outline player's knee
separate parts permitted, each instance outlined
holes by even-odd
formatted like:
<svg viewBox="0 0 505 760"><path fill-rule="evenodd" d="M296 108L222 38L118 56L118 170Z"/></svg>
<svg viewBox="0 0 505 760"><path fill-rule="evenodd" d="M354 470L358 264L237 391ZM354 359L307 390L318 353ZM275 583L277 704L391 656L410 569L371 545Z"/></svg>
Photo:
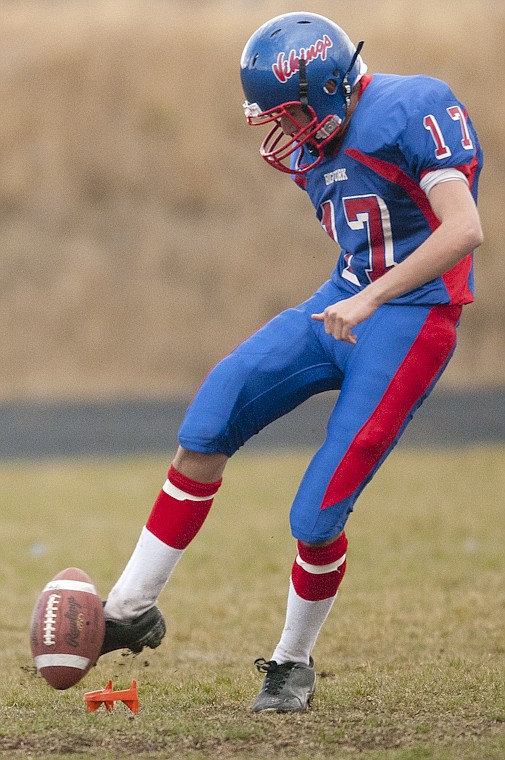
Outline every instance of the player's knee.
<svg viewBox="0 0 505 760"><path fill-rule="evenodd" d="M321 510L320 503L297 498L293 504L290 514L291 531L294 538L308 546L323 547L332 543L344 534L345 528L349 515L352 511L355 497L353 497Z"/></svg>

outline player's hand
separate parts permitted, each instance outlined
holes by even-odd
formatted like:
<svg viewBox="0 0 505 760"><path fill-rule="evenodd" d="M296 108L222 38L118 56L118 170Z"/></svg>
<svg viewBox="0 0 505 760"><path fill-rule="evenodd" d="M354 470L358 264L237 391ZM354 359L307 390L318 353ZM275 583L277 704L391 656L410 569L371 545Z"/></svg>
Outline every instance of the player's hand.
<svg viewBox="0 0 505 760"><path fill-rule="evenodd" d="M327 307L323 312L312 314L311 317L317 321L324 322L325 332L333 337L337 340L342 340L355 345L357 341L356 335L352 331L355 326L369 317L375 312L377 305L372 302L363 290L362 292Z"/></svg>

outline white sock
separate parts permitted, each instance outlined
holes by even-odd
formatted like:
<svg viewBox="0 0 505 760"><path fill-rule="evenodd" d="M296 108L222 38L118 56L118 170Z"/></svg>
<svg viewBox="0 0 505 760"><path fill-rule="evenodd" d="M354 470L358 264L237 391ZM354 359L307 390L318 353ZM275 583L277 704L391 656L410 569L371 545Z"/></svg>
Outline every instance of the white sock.
<svg viewBox="0 0 505 760"><path fill-rule="evenodd" d="M336 596L316 601L309 601L302 598L296 593L292 581L290 581L285 625L279 642L272 656L272 660L274 660L279 664L286 662L301 662L309 664L311 654L319 633L334 603Z"/></svg>
<svg viewBox="0 0 505 760"><path fill-rule="evenodd" d="M160 540L144 527L141 533L137 544L125 569L110 593L105 606L105 618L129 622L153 607L161 592L185 550L175 549Z"/></svg>
<svg viewBox="0 0 505 760"><path fill-rule="evenodd" d="M127 565L108 597L105 607L105 618L129 622L153 607L185 550L202 525L210 509L215 494L221 484L221 480L211 483L201 483L190 479L178 472L173 465L169 468L168 477L153 506L146 524L143 528L136 546Z"/></svg>

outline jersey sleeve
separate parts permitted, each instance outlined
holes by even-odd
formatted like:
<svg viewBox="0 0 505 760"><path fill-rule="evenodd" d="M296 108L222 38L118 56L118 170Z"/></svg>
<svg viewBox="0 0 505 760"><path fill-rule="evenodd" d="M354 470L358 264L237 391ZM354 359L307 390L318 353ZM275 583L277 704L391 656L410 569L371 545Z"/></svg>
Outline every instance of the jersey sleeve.
<svg viewBox="0 0 505 760"><path fill-rule="evenodd" d="M418 84L418 91L415 98L415 110L408 116L406 126L400 137L399 146L416 180L420 182L427 173L438 169L456 168L470 180L475 170L478 159L478 140L466 108L456 97L445 83L435 79L423 78L422 83Z"/></svg>

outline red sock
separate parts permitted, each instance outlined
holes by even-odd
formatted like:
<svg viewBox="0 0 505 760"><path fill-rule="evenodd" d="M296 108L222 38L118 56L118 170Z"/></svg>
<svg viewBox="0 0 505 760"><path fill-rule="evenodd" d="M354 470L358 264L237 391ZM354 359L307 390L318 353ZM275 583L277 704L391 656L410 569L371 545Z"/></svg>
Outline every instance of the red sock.
<svg viewBox="0 0 505 760"><path fill-rule="evenodd" d="M222 480L211 483L201 483L186 477L171 466L168 473L168 479L157 497L146 524L146 528L164 543L176 549L185 549L198 532L203 524L212 505L213 499L221 484Z"/></svg>
<svg viewBox="0 0 505 760"><path fill-rule="evenodd" d="M326 599L335 596L345 573L346 565L346 554L348 542L344 532L335 541L325 547L307 547L298 541L298 555L293 565L292 572L292 580L295 591L302 598L308 601L316 601ZM317 572L320 567L322 572Z"/></svg>

